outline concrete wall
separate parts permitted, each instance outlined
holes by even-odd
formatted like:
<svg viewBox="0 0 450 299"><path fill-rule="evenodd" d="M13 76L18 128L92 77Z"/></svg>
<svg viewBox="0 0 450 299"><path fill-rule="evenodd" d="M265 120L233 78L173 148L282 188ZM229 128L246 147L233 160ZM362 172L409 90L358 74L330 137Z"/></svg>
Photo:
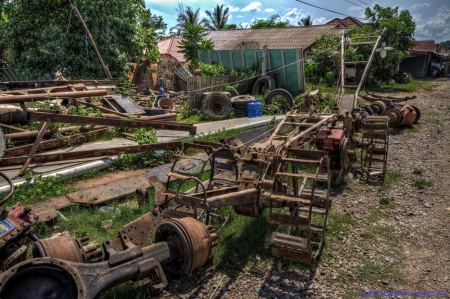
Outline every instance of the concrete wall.
<svg viewBox="0 0 450 299"><path fill-rule="evenodd" d="M429 55L423 55L421 56L411 56L404 59L400 64L400 69L401 71L405 71L410 74L411 74L413 78L418 79L422 79L427 77L428 75L430 64L430 59Z"/></svg>

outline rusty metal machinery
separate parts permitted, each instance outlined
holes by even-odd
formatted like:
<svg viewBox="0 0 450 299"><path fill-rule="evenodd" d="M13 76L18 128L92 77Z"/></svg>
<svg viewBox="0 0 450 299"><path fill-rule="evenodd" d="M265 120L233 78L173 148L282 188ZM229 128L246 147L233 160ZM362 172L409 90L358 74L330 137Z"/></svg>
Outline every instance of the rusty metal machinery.
<svg viewBox="0 0 450 299"><path fill-rule="evenodd" d="M0 273L0 298L9 299L40 299L45 298L88 299L95 298L106 289L129 280L140 280L156 273L159 282L152 288L158 292L168 284L164 271L185 275L197 268L203 266L209 257L212 247L217 244L217 236L212 227L208 227L193 218L183 218L165 221L156 229L155 244L141 248L131 243L126 234L120 234L123 245L123 251L116 251L108 240L103 243L106 261L98 263L89 264L49 257L36 258L23 262L4 272Z"/></svg>
<svg viewBox="0 0 450 299"><path fill-rule="evenodd" d="M323 247L328 214L331 206L330 187L332 178L339 182L343 174L348 168L351 160L356 159L355 148L361 148L361 170L367 180L372 179L379 182L383 180L386 172L388 132L388 117L370 116L366 110L356 106L360 90L366 77L377 46L385 30L374 42L374 50L366 64L365 74L354 95L349 95L344 92L347 87L342 79L337 113L332 113L330 108L320 112L315 108L311 99L317 92L313 92L306 97L305 102L293 107L272 131L261 134L261 138L253 138L249 140L241 140L239 135L223 140L222 144L197 141L191 144L185 144L185 151L193 148L206 151L206 158L201 161L200 168L195 171L181 167L180 158L193 159L184 153L177 158L168 174L167 191L158 183L159 196L157 201L161 203L160 213L146 216L144 223L151 223L150 219L183 217L188 216L196 218L199 211L205 211L207 224L215 210L232 206L237 214L259 218L265 208L269 208L270 241L273 255L312 264L316 261ZM209 179L202 183L201 177L206 166L211 168ZM183 191L185 182L195 181L195 187L188 191ZM359 140L355 135L359 130L364 129ZM343 47L348 46L343 35ZM151 232L151 226L146 224L147 230Z"/></svg>

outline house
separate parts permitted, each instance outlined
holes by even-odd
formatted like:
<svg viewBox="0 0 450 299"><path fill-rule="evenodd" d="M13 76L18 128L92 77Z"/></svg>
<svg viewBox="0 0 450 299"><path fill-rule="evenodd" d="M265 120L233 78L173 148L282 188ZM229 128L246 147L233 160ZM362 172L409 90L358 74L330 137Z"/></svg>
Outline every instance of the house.
<svg viewBox="0 0 450 299"><path fill-rule="evenodd" d="M165 90L170 90L177 91L186 89L186 82L185 78L186 70L184 67L186 61L183 53L179 47L182 40L182 38L173 36L166 39L159 41L158 44L159 52L161 56L161 59L158 64L158 78L163 78L163 86ZM159 83L157 83L157 88L159 88ZM179 71L182 69L184 71Z"/></svg>
<svg viewBox="0 0 450 299"><path fill-rule="evenodd" d="M215 45L214 50L241 50L262 49L265 45L269 49L295 49L302 48L304 52L307 56L311 54L311 48L316 44L316 39L327 33L340 37L343 29L336 28L336 24L328 24L324 25L318 25L306 27L296 26L281 28L235 29L237 30L222 30L212 31L204 37L214 42Z"/></svg>
<svg viewBox="0 0 450 299"><path fill-rule="evenodd" d="M342 29L346 29L352 26L362 27L364 24L355 18L351 17L347 17L343 19L339 18L335 18L325 24L334 24L335 26L335 28Z"/></svg>
<svg viewBox="0 0 450 299"><path fill-rule="evenodd" d="M448 51L436 44L434 40L426 40L422 41L418 41L416 46L408 52L411 54L401 62L399 67L400 71L403 71L411 74L413 78L420 79L424 78L438 74L440 69L444 63L448 63L450 60L450 54Z"/></svg>

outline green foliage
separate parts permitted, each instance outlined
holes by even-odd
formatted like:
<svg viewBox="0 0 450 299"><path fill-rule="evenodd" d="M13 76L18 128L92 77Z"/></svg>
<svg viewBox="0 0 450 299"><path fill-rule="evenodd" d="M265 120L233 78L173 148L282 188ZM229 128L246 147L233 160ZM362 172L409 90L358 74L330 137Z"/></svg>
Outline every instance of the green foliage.
<svg viewBox="0 0 450 299"><path fill-rule="evenodd" d="M307 15L309 16L300 19L300 21L298 21L298 25L300 26L309 27L313 25L313 21L310 15Z"/></svg>
<svg viewBox="0 0 450 299"><path fill-rule="evenodd" d="M310 58L311 59L306 59L304 67L305 77L310 78L315 76L317 72L317 65L316 65L314 60Z"/></svg>
<svg viewBox="0 0 450 299"><path fill-rule="evenodd" d="M424 172L423 171L422 169L414 169L413 172L413 174L420 175Z"/></svg>
<svg viewBox="0 0 450 299"><path fill-rule="evenodd" d="M60 0L54 1L47 0L35 1L17 0L6 4L5 11L9 20L6 26L4 38L8 51L8 60L9 64L15 65L20 74L26 78L33 79L39 78L48 73L53 73L59 70L65 77L73 79L106 77L91 43L88 39L81 23L77 18L68 2ZM145 48L154 47L155 43L149 41L157 36L153 31L145 33L142 26L138 26L138 16L148 16L144 0L101 0L97 1L73 0L72 2L78 9L95 41L105 63L114 77L123 77L128 62L142 56Z"/></svg>
<svg viewBox="0 0 450 299"><path fill-rule="evenodd" d="M209 77L218 77L223 75L227 72L226 71L222 63L218 64L205 64L200 62L200 67L202 76Z"/></svg>
<svg viewBox="0 0 450 299"><path fill-rule="evenodd" d="M286 22L281 21L281 17L277 14L269 16L267 19L255 19L251 25L252 30L253 29L260 28L279 28L288 27L289 25L289 21L284 21Z"/></svg>
<svg viewBox="0 0 450 299"><path fill-rule="evenodd" d="M140 145L145 144L150 144L155 143L157 142L156 131L155 129L140 128L136 128L133 132L136 138L136 142Z"/></svg>
<svg viewBox="0 0 450 299"><path fill-rule="evenodd" d="M158 40L164 39L166 36L165 32L167 29L167 24L164 22L162 17L152 14L150 9L146 9L147 12L142 14L138 18L138 20L141 26L146 29L152 29L156 32Z"/></svg>
<svg viewBox="0 0 450 299"><path fill-rule="evenodd" d="M441 42L440 45L441 47L446 49L450 49L450 40L446 40L445 42Z"/></svg>
<svg viewBox="0 0 450 299"><path fill-rule="evenodd" d="M214 30L229 29L231 28L227 28L227 24L229 16L229 7L224 8L222 4L220 7L218 3L215 8L214 6L212 13L211 11L206 10L205 12L209 20L206 26L209 30Z"/></svg>
<svg viewBox="0 0 450 299"><path fill-rule="evenodd" d="M335 61L340 55L340 44L338 39L333 35L326 33L316 40L316 47L311 51L313 52L312 61L316 65L317 71L317 76L324 76L327 72L332 71L333 65Z"/></svg>
<svg viewBox="0 0 450 299"><path fill-rule="evenodd" d="M27 170L25 177L28 183L20 185L15 188L15 192L13 196L10 201L15 203L20 202L24 204L27 204L68 193L75 191L73 187L67 183L68 179L61 175L57 175L56 178L50 177L35 176L31 170Z"/></svg>
<svg viewBox="0 0 450 299"><path fill-rule="evenodd" d="M212 50L214 47L213 41L203 39L204 29L201 25L187 24L184 28L183 39L180 43L179 47L182 51L186 60L190 63L189 68L194 71L199 65L198 52L200 50Z"/></svg>
<svg viewBox="0 0 450 299"><path fill-rule="evenodd" d="M371 67L371 75L384 82L389 82L393 73L393 69L390 65L398 63L408 56L408 50L417 44L414 38L415 24L408 10L399 11L398 7L393 8L389 7L384 8L376 4L373 8L366 8L365 14L371 24L361 27L352 27L349 31L349 36L352 37L368 35L378 35L383 28L386 28L386 32L383 37L382 41L386 42L386 46L393 47L393 51L388 51L386 58L381 58L379 54L375 56ZM372 47L371 45L358 47L357 52L362 57L369 57Z"/></svg>
<svg viewBox="0 0 450 299"><path fill-rule="evenodd" d="M194 27L198 26L204 29L206 25L209 24L208 20L205 18L200 19L200 9L194 10L192 7L186 6L182 3L178 3L178 8L176 8L177 14L177 26L170 28L171 33L178 36L184 35L186 31L187 26L194 26Z"/></svg>
<svg viewBox="0 0 450 299"><path fill-rule="evenodd" d="M433 181L432 180L420 179L418 180L417 180L411 185L421 189L425 189L425 188L433 185Z"/></svg>

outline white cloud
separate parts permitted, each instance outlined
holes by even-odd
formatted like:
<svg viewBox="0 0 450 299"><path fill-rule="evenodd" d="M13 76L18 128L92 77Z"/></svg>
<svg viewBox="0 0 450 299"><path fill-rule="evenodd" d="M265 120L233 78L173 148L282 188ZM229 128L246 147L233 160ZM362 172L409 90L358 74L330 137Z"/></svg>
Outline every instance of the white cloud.
<svg viewBox="0 0 450 299"><path fill-rule="evenodd" d="M245 16L241 15L237 15L238 18L243 18Z"/></svg>
<svg viewBox="0 0 450 299"><path fill-rule="evenodd" d="M283 16L281 16L281 20L284 21L289 21L291 25L297 25L301 18L303 18L307 16L303 14L301 9L294 8Z"/></svg>
<svg viewBox="0 0 450 299"><path fill-rule="evenodd" d="M365 8L358 6L350 6L352 7L348 8L348 10L355 11L365 10Z"/></svg>
<svg viewBox="0 0 450 299"><path fill-rule="evenodd" d="M315 25L319 25L324 24L328 21L323 17L319 17L321 18L316 18L313 20L313 24Z"/></svg>
<svg viewBox="0 0 450 299"><path fill-rule="evenodd" d="M236 12L240 10L240 8L239 7L227 6L228 9L229 7L229 11L232 12Z"/></svg>
<svg viewBox="0 0 450 299"><path fill-rule="evenodd" d="M436 15L429 18L422 19L422 15L413 15L413 19L416 24L415 36L416 40L433 40L437 43L447 40L450 35L450 9L445 6L441 6L437 11Z"/></svg>
<svg viewBox="0 0 450 299"><path fill-rule="evenodd" d="M257 12L261 11L261 6L263 5L259 2L252 2L241 10L242 11Z"/></svg>
<svg viewBox="0 0 450 299"><path fill-rule="evenodd" d="M269 12L267 13L273 12L277 11L276 10L272 8L268 8L263 10L265 11L263 12Z"/></svg>
<svg viewBox="0 0 450 299"><path fill-rule="evenodd" d="M430 3L426 3L426 2L422 4L416 4L411 7L411 9L417 9L423 7L430 7Z"/></svg>

